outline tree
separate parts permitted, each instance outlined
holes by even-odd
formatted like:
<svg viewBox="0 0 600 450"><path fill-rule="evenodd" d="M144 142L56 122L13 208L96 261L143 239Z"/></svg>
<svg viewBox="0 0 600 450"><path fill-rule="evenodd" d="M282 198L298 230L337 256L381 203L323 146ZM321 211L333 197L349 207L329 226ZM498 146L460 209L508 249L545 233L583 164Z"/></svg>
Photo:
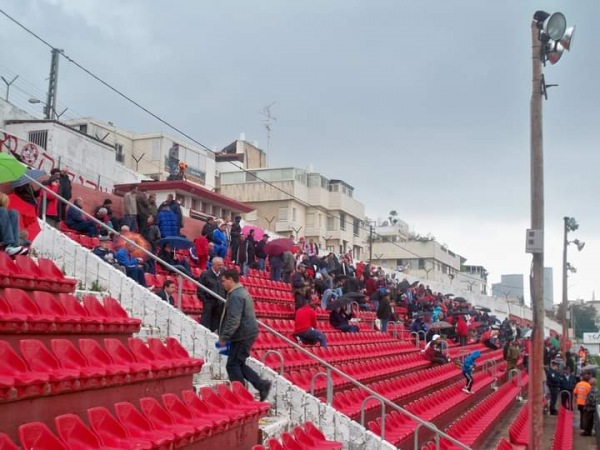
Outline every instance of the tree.
<svg viewBox="0 0 600 450"><path fill-rule="evenodd" d="M389 216L388 218L390 222L391 225L394 226L398 223L398 213L396 210L392 210L389 212Z"/></svg>
<svg viewBox="0 0 600 450"><path fill-rule="evenodd" d="M584 332L599 332L598 328L596 325L596 309L591 305L587 305L573 305L571 309L573 317L574 333L577 338L582 339Z"/></svg>

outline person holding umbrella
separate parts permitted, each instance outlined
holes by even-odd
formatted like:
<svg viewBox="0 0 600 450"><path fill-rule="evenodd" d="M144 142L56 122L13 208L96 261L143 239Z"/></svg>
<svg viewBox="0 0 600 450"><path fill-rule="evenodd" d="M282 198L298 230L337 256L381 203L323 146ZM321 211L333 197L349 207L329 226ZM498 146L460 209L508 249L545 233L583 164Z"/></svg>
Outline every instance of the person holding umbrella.
<svg viewBox="0 0 600 450"><path fill-rule="evenodd" d="M331 326L336 329L343 332L358 332L360 327L350 324L349 321L354 317L351 308L349 311L349 306L351 302L356 301L357 295L348 294L332 301L329 306L331 310L329 320Z"/></svg>
<svg viewBox="0 0 600 450"><path fill-rule="evenodd" d="M163 238L159 243L162 241L162 246L157 256L162 260L185 274L190 277L192 276L188 260L176 258L174 249L172 244L166 240L170 238ZM164 269L171 272L171 269L159 262ZM191 245L187 247L188 249Z"/></svg>

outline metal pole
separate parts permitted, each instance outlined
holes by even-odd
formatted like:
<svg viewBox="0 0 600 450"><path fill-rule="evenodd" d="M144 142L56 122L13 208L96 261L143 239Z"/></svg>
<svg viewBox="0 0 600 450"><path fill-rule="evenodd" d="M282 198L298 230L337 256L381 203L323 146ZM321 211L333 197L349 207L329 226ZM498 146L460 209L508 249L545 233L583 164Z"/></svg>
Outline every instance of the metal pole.
<svg viewBox="0 0 600 450"><path fill-rule="evenodd" d="M543 279L544 253L533 253L530 285L534 328L532 334L529 393L530 423L530 449L535 450L543 450L543 381L544 377L543 362L544 317L543 292ZM544 217L543 147L542 112L542 71L541 46L537 21L533 20L531 26L532 50L532 91L530 108L531 144L531 229L540 231L543 243Z"/></svg>
<svg viewBox="0 0 600 450"><path fill-rule="evenodd" d="M568 339L568 325L567 318L568 296L568 287L567 258L568 236L568 226L567 226L569 217L564 217L564 230L563 253L562 278L562 307L563 311L562 324L562 342L561 347L564 359L566 362L566 343Z"/></svg>
<svg viewBox="0 0 600 450"><path fill-rule="evenodd" d="M372 260L372 256L373 238L373 227L374 226L370 225L370 229L369 244L369 262L370 264Z"/></svg>

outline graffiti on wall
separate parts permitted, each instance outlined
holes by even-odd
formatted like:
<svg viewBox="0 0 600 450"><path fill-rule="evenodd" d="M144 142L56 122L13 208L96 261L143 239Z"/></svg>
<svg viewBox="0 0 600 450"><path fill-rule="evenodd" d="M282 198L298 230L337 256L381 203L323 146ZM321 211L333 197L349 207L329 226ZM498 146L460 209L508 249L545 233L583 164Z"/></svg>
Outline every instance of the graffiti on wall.
<svg viewBox="0 0 600 450"><path fill-rule="evenodd" d="M80 184L92 189L107 192L112 189L112 186L100 186L100 177L95 181L91 179L91 175L86 177L84 174L79 173L66 161L55 158L46 150L31 142L19 138L4 131L0 131L0 152L9 152L19 156L22 162L33 168L42 170L49 174L52 169L58 168L60 163L63 165L69 165L69 175L72 182Z"/></svg>

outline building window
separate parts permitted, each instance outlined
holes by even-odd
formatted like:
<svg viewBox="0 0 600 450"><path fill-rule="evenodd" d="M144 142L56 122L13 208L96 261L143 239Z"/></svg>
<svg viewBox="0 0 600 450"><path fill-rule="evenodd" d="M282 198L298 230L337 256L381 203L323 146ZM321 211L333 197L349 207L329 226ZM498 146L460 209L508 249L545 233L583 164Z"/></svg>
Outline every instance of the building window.
<svg viewBox="0 0 600 450"><path fill-rule="evenodd" d="M341 230L345 230L346 228L346 220L345 213L340 212L339 216L340 224L340 228Z"/></svg>
<svg viewBox="0 0 600 450"><path fill-rule="evenodd" d="M332 192L338 192L339 189L339 185L337 184L329 184L329 191Z"/></svg>
<svg viewBox="0 0 600 450"><path fill-rule="evenodd" d="M297 212L296 208L292 208L292 221L295 222L296 222L297 218Z"/></svg>
<svg viewBox="0 0 600 450"><path fill-rule="evenodd" d="M28 134L28 140L32 143L44 149L46 149L47 145L48 134L48 130L39 130L35 131L30 131Z"/></svg>
<svg viewBox="0 0 600 450"><path fill-rule="evenodd" d="M360 220L356 219L354 219L353 222L353 232L354 236L359 236L360 232Z"/></svg>
<svg viewBox="0 0 600 450"><path fill-rule="evenodd" d="M124 153L123 149L123 145L118 143L115 143L115 150L116 152L115 157L117 162L124 163L125 156Z"/></svg>
<svg viewBox="0 0 600 450"><path fill-rule="evenodd" d="M192 200L192 209L196 210L197 211L201 211L202 209L202 201L199 199L195 198L193 199Z"/></svg>
<svg viewBox="0 0 600 450"><path fill-rule="evenodd" d="M315 213L307 213L306 216L306 226L309 227L314 227L315 225Z"/></svg>
<svg viewBox="0 0 600 450"><path fill-rule="evenodd" d="M87 134L88 130L88 125L86 124L81 124L77 126L80 132Z"/></svg>
<svg viewBox="0 0 600 450"><path fill-rule="evenodd" d="M286 207L284 208L279 208L278 213L278 221L280 222L284 222L288 220L288 208Z"/></svg>
<svg viewBox="0 0 600 450"><path fill-rule="evenodd" d="M327 230L329 231L333 231L335 230L335 226L334 217L327 216Z"/></svg>
<svg viewBox="0 0 600 450"><path fill-rule="evenodd" d="M418 269L421 270L425 270L425 259L422 258L418 260Z"/></svg>

